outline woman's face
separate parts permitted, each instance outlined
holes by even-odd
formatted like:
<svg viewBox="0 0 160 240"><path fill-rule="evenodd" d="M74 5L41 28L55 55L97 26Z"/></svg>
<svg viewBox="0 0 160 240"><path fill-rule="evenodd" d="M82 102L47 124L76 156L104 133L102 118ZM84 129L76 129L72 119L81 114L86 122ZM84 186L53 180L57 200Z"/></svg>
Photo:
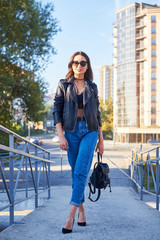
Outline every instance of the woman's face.
<svg viewBox="0 0 160 240"><path fill-rule="evenodd" d="M84 77L85 72L87 71L88 67L87 61L85 57L81 55L76 55L73 60L72 68L74 73L74 75L76 75Z"/></svg>

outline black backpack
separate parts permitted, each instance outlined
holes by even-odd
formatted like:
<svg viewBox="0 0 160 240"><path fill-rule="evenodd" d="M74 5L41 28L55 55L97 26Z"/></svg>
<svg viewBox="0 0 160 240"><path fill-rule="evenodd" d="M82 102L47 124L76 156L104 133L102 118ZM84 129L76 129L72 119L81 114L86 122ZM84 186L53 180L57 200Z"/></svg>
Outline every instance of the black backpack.
<svg viewBox="0 0 160 240"><path fill-rule="evenodd" d="M89 198L92 202L96 202L100 197L101 193L101 189L105 189L107 186L107 184L110 188L110 192L111 192L110 179L108 175L109 173L109 167L107 163L102 163L102 155L100 155L98 152L97 156L98 158L98 162L95 163L94 168L89 180L89 184L88 182L90 192L89 193ZM96 199L94 201L91 197L91 194L95 194L96 192L96 187L98 190L98 194ZM100 162L100 158L101 156L101 161ZM93 188L92 190L92 186L93 184Z"/></svg>

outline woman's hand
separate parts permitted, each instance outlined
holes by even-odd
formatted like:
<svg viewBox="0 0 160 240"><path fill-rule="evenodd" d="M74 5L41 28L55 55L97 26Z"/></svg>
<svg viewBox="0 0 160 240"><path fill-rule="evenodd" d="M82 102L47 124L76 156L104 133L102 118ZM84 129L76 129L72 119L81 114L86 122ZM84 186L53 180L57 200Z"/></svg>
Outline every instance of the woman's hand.
<svg viewBox="0 0 160 240"><path fill-rule="evenodd" d="M101 156L104 152L104 144L103 137L102 128L100 128L99 131L99 141L98 141L95 151L97 152L98 150Z"/></svg>
<svg viewBox="0 0 160 240"><path fill-rule="evenodd" d="M99 140L96 147L95 151L98 152L99 150L99 154L102 155L103 155L104 151L104 145L103 140Z"/></svg>
<svg viewBox="0 0 160 240"><path fill-rule="evenodd" d="M67 151L69 146L67 141L63 133L62 122L58 122L56 125L56 127L59 137L59 145L60 149L65 150Z"/></svg>
<svg viewBox="0 0 160 240"><path fill-rule="evenodd" d="M64 135L62 136L60 136L59 139L59 145L60 149L67 151L69 146L67 141Z"/></svg>

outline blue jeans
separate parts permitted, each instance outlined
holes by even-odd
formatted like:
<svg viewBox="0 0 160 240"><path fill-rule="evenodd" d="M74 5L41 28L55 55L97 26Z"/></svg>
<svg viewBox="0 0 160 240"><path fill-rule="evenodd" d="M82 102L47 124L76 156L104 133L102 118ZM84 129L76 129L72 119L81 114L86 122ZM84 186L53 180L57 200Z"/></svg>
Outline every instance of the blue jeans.
<svg viewBox="0 0 160 240"><path fill-rule="evenodd" d="M97 141L99 131L94 131L88 132L87 129L86 125L86 121L76 122L76 127L74 132L65 132L65 136L68 142L69 146L68 153L67 151L68 156L68 160L72 170L72 191L71 204L79 207L84 201L84 192L86 183L90 169L92 162L93 156Z"/></svg>

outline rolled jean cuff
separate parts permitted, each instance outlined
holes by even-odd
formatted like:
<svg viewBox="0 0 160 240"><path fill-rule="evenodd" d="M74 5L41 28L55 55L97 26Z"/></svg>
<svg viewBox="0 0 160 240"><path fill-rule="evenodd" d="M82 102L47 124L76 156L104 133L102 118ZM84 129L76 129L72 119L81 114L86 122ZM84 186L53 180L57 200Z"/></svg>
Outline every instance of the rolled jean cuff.
<svg viewBox="0 0 160 240"><path fill-rule="evenodd" d="M83 201L80 203L72 202L71 200L70 204L72 205L76 205L74 206L80 207L81 204L85 202Z"/></svg>

